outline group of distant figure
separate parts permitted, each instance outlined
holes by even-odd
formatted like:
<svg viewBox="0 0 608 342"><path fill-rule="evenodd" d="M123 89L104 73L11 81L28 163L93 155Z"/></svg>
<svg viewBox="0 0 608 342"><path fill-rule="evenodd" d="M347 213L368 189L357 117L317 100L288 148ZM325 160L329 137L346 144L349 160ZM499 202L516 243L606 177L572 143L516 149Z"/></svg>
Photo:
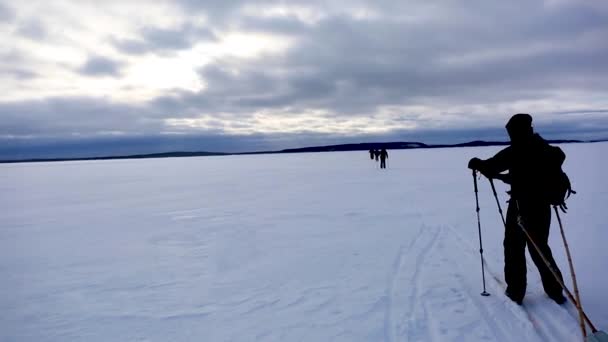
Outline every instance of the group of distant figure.
<svg viewBox="0 0 608 342"><path fill-rule="evenodd" d="M370 158L371 160L380 161L380 168L384 169L385 167L386 169L386 160L388 157L388 152L383 148L381 149L371 149L369 150Z"/></svg>

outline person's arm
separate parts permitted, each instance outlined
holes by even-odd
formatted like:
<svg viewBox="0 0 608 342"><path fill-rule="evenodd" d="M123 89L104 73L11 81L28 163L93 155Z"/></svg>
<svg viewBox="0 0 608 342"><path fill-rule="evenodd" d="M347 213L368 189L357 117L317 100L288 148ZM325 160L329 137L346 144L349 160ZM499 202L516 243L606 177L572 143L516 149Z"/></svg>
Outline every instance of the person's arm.
<svg viewBox="0 0 608 342"><path fill-rule="evenodd" d="M511 161L511 154L512 152L511 147L507 147L499 152L494 156L486 160L482 160L478 158L472 158L469 162L469 168L480 171L485 176L489 178L497 178L506 182L505 179L510 180L508 175L501 175L501 173L509 169Z"/></svg>

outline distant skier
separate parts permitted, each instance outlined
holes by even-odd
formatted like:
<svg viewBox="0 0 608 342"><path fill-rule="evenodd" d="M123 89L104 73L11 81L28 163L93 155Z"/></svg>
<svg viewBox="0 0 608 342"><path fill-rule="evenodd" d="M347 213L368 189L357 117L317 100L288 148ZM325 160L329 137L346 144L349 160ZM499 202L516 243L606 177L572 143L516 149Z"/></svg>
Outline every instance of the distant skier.
<svg viewBox="0 0 608 342"><path fill-rule="evenodd" d="M386 160L388 157L388 152L383 148L380 152L380 168L386 168Z"/></svg>
<svg viewBox="0 0 608 342"><path fill-rule="evenodd" d="M379 159L380 154L380 150L374 150L375 160L378 161Z"/></svg>
<svg viewBox="0 0 608 342"><path fill-rule="evenodd" d="M374 160L375 153L374 149L370 149L369 152L371 161L372 160Z"/></svg>
<svg viewBox="0 0 608 342"><path fill-rule="evenodd" d="M507 123L506 128L512 144L485 161L473 157L469 162L468 167L479 171L487 177L499 179L511 185L510 199L507 212L504 243L504 273L507 286L506 295L515 302L521 305L526 291L526 269L525 250L527 239L517 220L523 225L557 274L561 278L561 274L552 255L548 242L551 214L551 206L547 194L551 187L547 178L551 168L560 167L566 157L560 148L551 146L539 135L534 133L532 126L532 117L528 114L514 114ZM534 247L529 245L528 250L540 274L545 293L559 305L565 302L561 287ZM500 173L508 170L507 174Z"/></svg>

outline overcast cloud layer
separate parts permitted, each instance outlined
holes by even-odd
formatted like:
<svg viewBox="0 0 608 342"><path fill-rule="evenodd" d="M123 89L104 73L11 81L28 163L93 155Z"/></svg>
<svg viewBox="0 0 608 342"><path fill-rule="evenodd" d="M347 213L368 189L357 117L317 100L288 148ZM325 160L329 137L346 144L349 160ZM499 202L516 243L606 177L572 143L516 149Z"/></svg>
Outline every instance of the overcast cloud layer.
<svg viewBox="0 0 608 342"><path fill-rule="evenodd" d="M0 1L0 36L6 48L0 51L0 147L0 159L40 156L163 152L168 150L251 151L350 142L412 140L449 143L478 139L507 139L502 128L510 115L525 111L534 115L536 129L549 138L608 139L608 3L590 0L452 1L331 1L232 1L34 1L24 2Z"/></svg>

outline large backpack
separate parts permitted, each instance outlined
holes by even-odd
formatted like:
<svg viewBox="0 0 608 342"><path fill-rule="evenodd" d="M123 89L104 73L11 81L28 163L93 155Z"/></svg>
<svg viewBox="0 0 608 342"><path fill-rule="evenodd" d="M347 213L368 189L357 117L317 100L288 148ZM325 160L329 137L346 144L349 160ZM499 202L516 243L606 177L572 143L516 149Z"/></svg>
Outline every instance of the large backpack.
<svg viewBox="0 0 608 342"><path fill-rule="evenodd" d="M548 172L546 181L547 181L546 197L551 205L559 207L565 214L567 208L565 201L572 194L577 194L572 188L570 180L567 174L562 170L563 159L558 165L554 165Z"/></svg>

